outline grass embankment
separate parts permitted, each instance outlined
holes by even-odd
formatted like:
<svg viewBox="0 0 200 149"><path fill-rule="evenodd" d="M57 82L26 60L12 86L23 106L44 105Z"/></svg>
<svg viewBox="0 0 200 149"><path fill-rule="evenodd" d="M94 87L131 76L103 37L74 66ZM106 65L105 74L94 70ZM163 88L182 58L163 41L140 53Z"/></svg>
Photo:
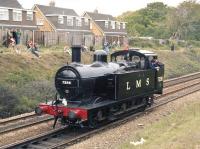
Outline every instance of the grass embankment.
<svg viewBox="0 0 200 149"><path fill-rule="evenodd" d="M197 50L181 50L173 52L165 50L160 50L162 51L157 50L155 51L154 49L154 52L158 54L159 60L165 64L165 79L172 78L187 74L200 71L200 53L199 49L195 49Z"/></svg>
<svg viewBox="0 0 200 149"><path fill-rule="evenodd" d="M198 149L200 146L200 102L194 102L189 104L185 104L180 110L173 113L168 116L163 118L159 121L152 124L147 125L143 130L139 131L136 135L129 139L132 140L140 140L140 138L144 138L146 141L144 144L136 146L130 144L130 142L121 145L120 148L127 149L159 149Z"/></svg>
<svg viewBox="0 0 200 149"><path fill-rule="evenodd" d="M32 111L38 102L45 101L45 99L52 99L55 94L54 81L54 77L57 70L68 62L71 63L71 58L68 54L64 53L60 47L53 47L51 48L45 48L41 49L41 58L38 58L33 55L22 50L22 53L19 55L13 52L12 54L8 49L3 49L4 52L0 54L0 108L1 114L0 112L0 117L2 117L19 114L25 112ZM87 56L83 56L85 55L84 53L82 58L84 62L89 63L87 62L91 59L87 57L91 54L87 54Z"/></svg>
<svg viewBox="0 0 200 149"><path fill-rule="evenodd" d="M33 110L37 103L46 99L52 99L55 94L54 81L54 77L56 70L71 60L70 56L68 54L64 54L61 47L53 47L49 48L42 48L41 53L42 57L39 59L35 57L31 54L23 51L21 55L17 55L14 53L6 52L0 53L0 110L3 111L0 116L5 115L13 115ZM164 63L166 69L165 74L165 78L169 78L179 76L193 72L200 71L200 58L200 52L197 50L181 50L173 52L166 50L155 50L159 57L160 61ZM84 53L82 56L82 62L87 63L91 61L92 57L91 53Z"/></svg>

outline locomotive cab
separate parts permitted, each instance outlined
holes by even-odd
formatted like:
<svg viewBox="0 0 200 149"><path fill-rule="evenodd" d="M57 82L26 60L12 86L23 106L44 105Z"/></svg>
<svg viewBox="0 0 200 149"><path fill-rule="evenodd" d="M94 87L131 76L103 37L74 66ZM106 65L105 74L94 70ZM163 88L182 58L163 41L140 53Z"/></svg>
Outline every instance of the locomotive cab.
<svg viewBox="0 0 200 149"><path fill-rule="evenodd" d="M131 73L134 71L142 74L140 74L140 75L148 78L147 75L147 72L151 72L151 76L152 80L155 75L154 80L153 80L149 82L154 82L150 85L152 86L146 88L150 90L154 89L154 93L161 94L162 94L163 87L164 71L164 65L160 62L158 60L158 55L153 52L145 50L133 49L128 49L130 50L117 51L112 54L111 55L111 61L118 63L121 66L125 67L124 70ZM133 91L135 90L135 92L140 89L135 88ZM144 91L144 88L141 88L141 90L143 89Z"/></svg>

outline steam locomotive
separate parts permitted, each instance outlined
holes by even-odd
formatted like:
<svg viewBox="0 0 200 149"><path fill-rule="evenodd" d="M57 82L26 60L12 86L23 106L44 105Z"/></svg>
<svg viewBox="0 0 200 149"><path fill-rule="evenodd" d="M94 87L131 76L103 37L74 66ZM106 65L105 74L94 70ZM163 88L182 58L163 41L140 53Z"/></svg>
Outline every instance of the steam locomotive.
<svg viewBox="0 0 200 149"><path fill-rule="evenodd" d="M113 52L110 57L110 63L107 59L107 53L102 50L95 51L93 57L93 63L87 65L81 64L81 47L75 45L72 49L72 63L61 67L57 72L55 76L55 86L57 91L55 99L52 102L42 103L35 109L36 114L46 114L53 115L55 119L53 127L55 127L57 120L60 119L61 123L65 125L77 125L83 127L87 126L93 128L97 127L101 122L115 119L121 115L138 109L139 108L145 109L147 106L151 106L153 102L154 94L162 94L163 89L164 65L160 62L158 62L156 54L149 51L137 49L121 50Z"/></svg>

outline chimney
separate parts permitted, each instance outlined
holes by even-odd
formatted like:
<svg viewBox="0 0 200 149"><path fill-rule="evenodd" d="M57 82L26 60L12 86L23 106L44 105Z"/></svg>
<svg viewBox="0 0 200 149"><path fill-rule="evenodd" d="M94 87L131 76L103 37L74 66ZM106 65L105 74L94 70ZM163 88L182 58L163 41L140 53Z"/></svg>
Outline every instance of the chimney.
<svg viewBox="0 0 200 149"><path fill-rule="evenodd" d="M98 11L97 7L94 11L94 13L97 13L98 15Z"/></svg>
<svg viewBox="0 0 200 149"><path fill-rule="evenodd" d="M72 62L75 62L80 63L81 61L81 46L73 46L71 47L72 51Z"/></svg>
<svg viewBox="0 0 200 149"><path fill-rule="evenodd" d="M49 6L55 7L55 1L53 0L51 0L49 4Z"/></svg>

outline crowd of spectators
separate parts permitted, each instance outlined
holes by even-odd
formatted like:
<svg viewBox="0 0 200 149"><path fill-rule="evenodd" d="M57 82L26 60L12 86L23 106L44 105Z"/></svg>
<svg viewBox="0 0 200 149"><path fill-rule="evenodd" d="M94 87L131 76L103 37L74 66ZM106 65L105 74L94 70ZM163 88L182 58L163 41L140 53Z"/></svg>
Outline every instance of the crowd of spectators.
<svg viewBox="0 0 200 149"><path fill-rule="evenodd" d="M106 40L103 44L103 50L107 51L105 52L109 54L110 53L110 49L116 49L118 47L119 49L120 45L120 41L118 39L117 43L115 40L111 43L110 43L107 41Z"/></svg>
<svg viewBox="0 0 200 149"><path fill-rule="evenodd" d="M18 29L10 29L12 30L7 30L7 33L3 40L3 45L10 50L11 53L21 54L22 49L21 42L21 31ZM39 53L39 45L31 39L27 41L26 46L26 52L30 52L35 56L39 58L41 57ZM0 52L3 53L3 51Z"/></svg>
<svg viewBox="0 0 200 149"><path fill-rule="evenodd" d="M21 31L18 29L10 29L12 30L7 30L7 34L3 41L3 45L9 49L10 49L11 54L13 52L17 54L21 54L22 50L20 45L21 37ZM30 52L35 56L39 58L41 57L39 50L39 45L31 39L27 41L26 46L26 52ZM109 54L111 49L115 49L120 47L121 45L120 41L119 40L117 41L114 40L112 43L105 41L102 46L103 50L104 50ZM82 52L89 51L94 51L94 47L93 46L88 48L87 46L83 45L82 46ZM72 53L70 46L66 45L65 47L64 45L64 52L69 54L70 56ZM0 53L4 53L2 52L4 51L0 52Z"/></svg>
<svg viewBox="0 0 200 149"><path fill-rule="evenodd" d="M3 45L8 48L11 47L11 52L13 51L17 53L18 54L22 53L21 52L20 48L19 44L20 46L21 33L19 29L11 29L13 30L8 30L7 32L7 36L4 38Z"/></svg>

